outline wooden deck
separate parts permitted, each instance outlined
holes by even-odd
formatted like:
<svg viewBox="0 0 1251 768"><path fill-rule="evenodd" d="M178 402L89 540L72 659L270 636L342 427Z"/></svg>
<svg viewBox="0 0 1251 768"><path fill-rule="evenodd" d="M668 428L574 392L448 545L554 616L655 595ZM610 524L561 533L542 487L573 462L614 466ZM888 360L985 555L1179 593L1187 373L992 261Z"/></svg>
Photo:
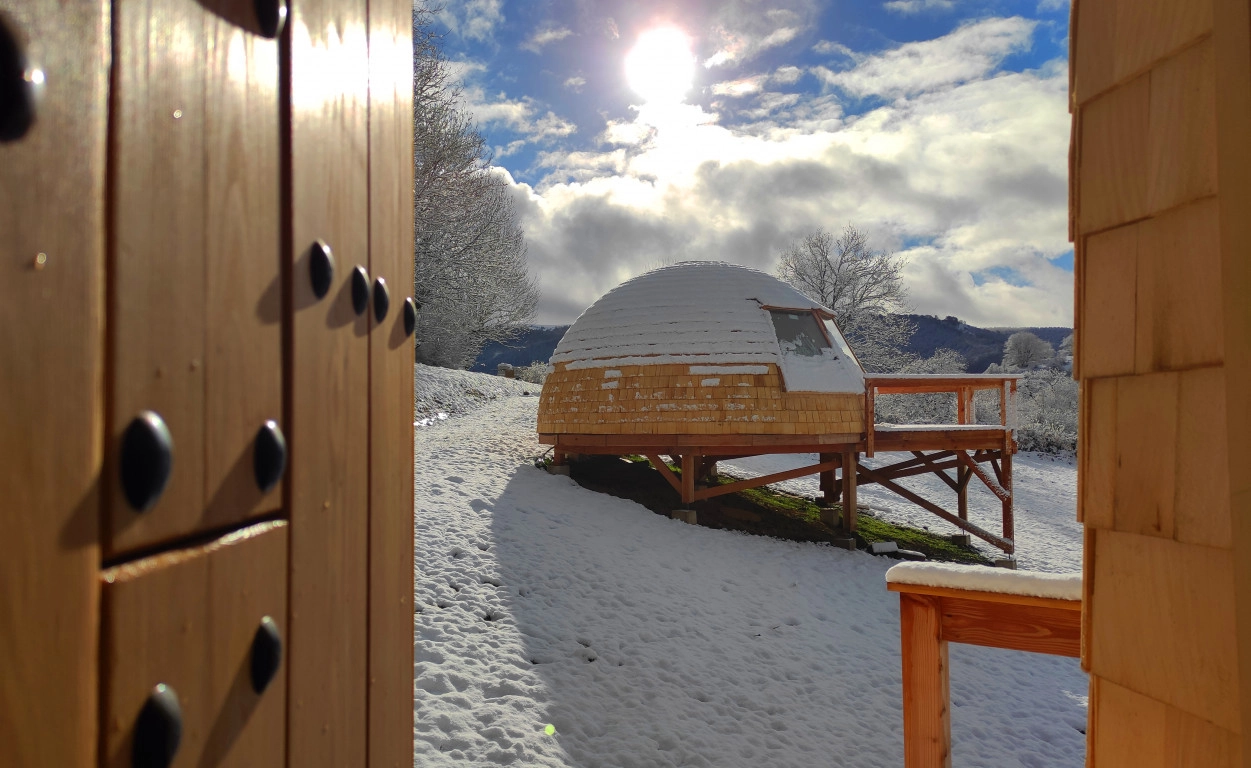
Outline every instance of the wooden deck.
<svg viewBox="0 0 1251 768"><path fill-rule="evenodd" d="M841 504L844 510L843 529L853 533L857 527L856 486L876 483L1010 555L1014 552L1012 456L1016 451L1014 435L1017 374L997 375L915 375L866 377L866 431L861 433L794 435L614 434L539 434L539 442L554 446L555 463L562 464L571 454L644 455L688 504L747 489L812 474L820 475L821 498L824 505ZM951 393L957 398L957 423L913 425L874 424L874 398L880 394L928 394ZM817 453L818 462L795 469L722 485L707 482L718 461L781 453ZM1000 534L969 520L968 488L975 477L1001 501ZM900 479L932 472L956 493L956 507L953 512L897 483ZM998 392L1000 424L975 424L974 393L987 390ZM871 457L879 452L905 452L911 457L883 466L867 467L860 460L861 455ZM671 471L669 461L680 469Z"/></svg>

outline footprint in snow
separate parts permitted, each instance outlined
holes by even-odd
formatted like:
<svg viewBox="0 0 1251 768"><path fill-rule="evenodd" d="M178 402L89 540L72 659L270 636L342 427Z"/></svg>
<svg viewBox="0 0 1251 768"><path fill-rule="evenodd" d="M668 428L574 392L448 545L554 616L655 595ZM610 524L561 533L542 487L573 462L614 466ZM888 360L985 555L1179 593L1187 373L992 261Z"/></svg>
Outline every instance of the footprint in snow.
<svg viewBox="0 0 1251 768"><path fill-rule="evenodd" d="M464 478L457 476L449 476L445 478L447 481L459 484L464 482Z"/></svg>

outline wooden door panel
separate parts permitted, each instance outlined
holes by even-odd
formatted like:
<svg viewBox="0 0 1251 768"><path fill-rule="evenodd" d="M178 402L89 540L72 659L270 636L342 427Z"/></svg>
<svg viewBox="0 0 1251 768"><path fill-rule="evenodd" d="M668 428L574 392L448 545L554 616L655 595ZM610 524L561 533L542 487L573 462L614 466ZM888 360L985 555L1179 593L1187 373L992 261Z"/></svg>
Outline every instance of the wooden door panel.
<svg viewBox="0 0 1251 768"><path fill-rule="evenodd" d="M26 134L0 143L0 453L0 655L0 766L83 768L94 764L97 729L99 490L103 420L104 191L108 89L109 22L105 3L32 1L2 4L0 19L32 67L44 75L43 94Z"/></svg>
<svg viewBox="0 0 1251 768"><path fill-rule="evenodd" d="M413 763L413 662L414 436L413 429L414 341L404 328L404 300L413 290L411 3L406 0L370 0L370 270L390 287L390 310L380 323L375 320L370 335L370 465L370 511L369 594L370 614L369 765L401 768Z"/></svg>
<svg viewBox="0 0 1251 768"><path fill-rule="evenodd" d="M109 540L105 550L111 556L200 531L216 529L281 507L280 491L260 492L252 465L253 439L267 419L281 420L281 305L279 212L278 43L245 30L236 14L189 0L121 0L117 6L115 118L112 136L114 216L111 295L112 383ZM159 414L169 427L174 447L173 470L166 489L151 509L139 514L129 506L115 481L122 435L135 415L148 409Z"/></svg>
<svg viewBox="0 0 1251 768"><path fill-rule="evenodd" d="M115 768L130 768L136 741L136 723L150 693L161 683L175 692L182 713L182 732L174 764L188 766L281 766L285 758L286 659L260 694L254 690L252 673L254 641L263 617L272 617L286 646L288 523L276 521L256 524L199 547L176 550L110 569L103 573L102 672L104 691L103 764Z"/></svg>
<svg viewBox="0 0 1251 768"><path fill-rule="evenodd" d="M289 122L290 146L292 338L289 382L293 465L290 470L291 568L290 749L288 766L308 768L365 764L368 660L369 314L353 311L350 273L358 265L368 269L368 55L364 1L311 0L293 4L288 22L290 89ZM335 263L334 278L323 298L314 294L309 269L309 247L319 240L330 246Z"/></svg>
<svg viewBox="0 0 1251 768"><path fill-rule="evenodd" d="M253 464L254 440L267 419L282 423L280 205L278 74L278 42L245 31L228 19L214 19L207 25L206 103L213 105L206 116L206 217L206 378L205 511L197 527L213 527L281 508L281 483L264 492L258 487Z"/></svg>

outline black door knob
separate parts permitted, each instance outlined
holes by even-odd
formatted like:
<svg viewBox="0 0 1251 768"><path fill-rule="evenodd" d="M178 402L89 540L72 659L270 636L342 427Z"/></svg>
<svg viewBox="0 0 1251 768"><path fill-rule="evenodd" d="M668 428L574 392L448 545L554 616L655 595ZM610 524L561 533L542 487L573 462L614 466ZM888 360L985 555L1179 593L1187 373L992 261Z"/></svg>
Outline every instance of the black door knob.
<svg viewBox="0 0 1251 768"><path fill-rule="evenodd" d="M254 0L254 6L261 34L266 37L273 39L278 37L281 32L286 20L288 12L285 0Z"/></svg>
<svg viewBox="0 0 1251 768"><path fill-rule="evenodd" d="M10 29L4 17L0 15L0 142L11 142L22 138L34 123L36 106L39 94L42 89L44 75L42 71L29 65L19 43L15 30Z"/></svg>
<svg viewBox="0 0 1251 768"><path fill-rule="evenodd" d="M172 472L173 446L171 433L160 415L151 411L144 411L134 418L123 434L120 461L120 470L122 489L127 501L136 512L144 512L151 508L163 493Z"/></svg>
<svg viewBox="0 0 1251 768"><path fill-rule="evenodd" d="M373 298L375 318L380 325L389 312L389 291L384 278L379 277L375 279L373 289Z"/></svg>
<svg viewBox="0 0 1251 768"><path fill-rule="evenodd" d="M309 264L311 285L314 295L317 299L324 298L328 292L333 281L335 267L332 253L330 248L324 241L318 240L309 248Z"/></svg>
<svg viewBox="0 0 1251 768"><path fill-rule="evenodd" d="M280 480L285 469L287 450L285 438L278 424L273 420L267 420L258 431L254 441L254 474L259 489L265 494Z"/></svg>
<svg viewBox="0 0 1251 768"><path fill-rule="evenodd" d="M417 306L413 298L409 297L405 299L403 313L404 313L403 320L405 332L406 336L411 336L415 330L417 319Z"/></svg>
<svg viewBox="0 0 1251 768"><path fill-rule="evenodd" d="M134 742L132 757L132 768L166 768L171 765L179 746L182 730L182 714L178 696L172 688L164 684L159 684L152 691L140 712L135 725Z"/></svg>
<svg viewBox="0 0 1251 768"><path fill-rule="evenodd" d="M370 287L367 273L363 267L357 265L353 270L351 278L351 292L353 307L356 314L360 315L364 313L368 305L370 294Z"/></svg>
<svg viewBox="0 0 1251 768"><path fill-rule="evenodd" d="M259 694L263 692L279 670L281 662L282 646L281 636L276 622L271 616L263 617L254 637L251 658L251 680L254 691Z"/></svg>

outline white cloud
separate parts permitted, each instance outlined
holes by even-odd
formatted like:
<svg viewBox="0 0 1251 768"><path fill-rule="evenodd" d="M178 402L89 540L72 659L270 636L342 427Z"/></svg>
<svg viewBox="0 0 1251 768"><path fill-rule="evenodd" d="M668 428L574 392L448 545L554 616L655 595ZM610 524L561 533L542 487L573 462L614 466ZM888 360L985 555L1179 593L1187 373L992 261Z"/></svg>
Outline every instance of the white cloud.
<svg viewBox="0 0 1251 768"><path fill-rule="evenodd" d="M907 277L917 311L958 317L982 325L1070 324L1073 276L1049 261L1067 251L1067 71L1061 61L1036 72L1007 73L897 100L862 116L842 117L836 100L766 92L754 95L770 121L744 127L719 124L696 106L658 119L641 112L637 120L613 122L599 138L605 149L544 153L538 162L546 175L534 186L516 185L533 265L544 281L544 300L538 323L568 322L607 289L663 260L679 258L723 259L772 271L781 248L817 226L838 227L853 221L885 248L912 241ZM1018 286L995 276L1010 271L1021 278Z"/></svg>
<svg viewBox="0 0 1251 768"><path fill-rule="evenodd" d="M523 49L539 54L546 45L565 39L573 34L572 30L564 27L556 28L547 27L539 30L519 46Z"/></svg>
<svg viewBox="0 0 1251 768"><path fill-rule="evenodd" d="M581 88L586 85L586 79L581 76L574 76L566 79L563 83L563 87L576 92L580 92Z"/></svg>
<svg viewBox="0 0 1251 768"><path fill-rule="evenodd" d="M760 93L767 78L764 76L758 75L733 81L718 83L711 86L711 90L714 95L723 95L733 97L741 97Z"/></svg>
<svg viewBox="0 0 1251 768"><path fill-rule="evenodd" d="M950 10L954 4L954 0L892 0L883 3L883 7L890 11L908 15L933 10Z"/></svg>
<svg viewBox="0 0 1251 768"><path fill-rule="evenodd" d="M811 47L816 54L825 55L835 54L848 57L852 57L853 53L850 48L845 45L832 41L822 40Z"/></svg>
<svg viewBox="0 0 1251 768"><path fill-rule="evenodd" d="M1038 13L1066 10L1070 9L1070 0L1040 0L1037 6Z"/></svg>
<svg viewBox="0 0 1251 768"><path fill-rule="evenodd" d="M857 97L872 95L891 97L913 94L975 80L991 73L1010 54L1029 49L1033 31L1037 22L1019 17L988 19L966 24L945 36L932 40L904 44L879 54L856 57L856 65L845 71L833 71L825 67L817 67L813 71L821 80Z"/></svg>
<svg viewBox="0 0 1251 768"><path fill-rule="evenodd" d="M815 25L819 9L817 0L778 0L773 7L762 12L755 0L729 0L719 10L709 33L709 38L716 50L702 63L708 68L749 61L764 51L783 46L793 41Z"/></svg>
<svg viewBox="0 0 1251 768"><path fill-rule="evenodd" d="M793 84L799 81L802 77L804 73L801 68L794 66L783 66L774 71L770 77L770 81L782 84Z"/></svg>
<svg viewBox="0 0 1251 768"><path fill-rule="evenodd" d="M447 4L436 14L441 22L452 32L464 38L487 43L493 42L495 29L503 23L503 0L465 0L464 2Z"/></svg>
<svg viewBox="0 0 1251 768"><path fill-rule="evenodd" d="M502 93L493 98L488 96L479 86L466 85L461 93L466 107L478 123L484 125L499 124L513 132L521 135L523 143L540 143L568 136L578 131L576 125L548 110L544 112L538 102L532 98L510 99ZM505 148L505 154L513 154L516 150L515 141Z"/></svg>

